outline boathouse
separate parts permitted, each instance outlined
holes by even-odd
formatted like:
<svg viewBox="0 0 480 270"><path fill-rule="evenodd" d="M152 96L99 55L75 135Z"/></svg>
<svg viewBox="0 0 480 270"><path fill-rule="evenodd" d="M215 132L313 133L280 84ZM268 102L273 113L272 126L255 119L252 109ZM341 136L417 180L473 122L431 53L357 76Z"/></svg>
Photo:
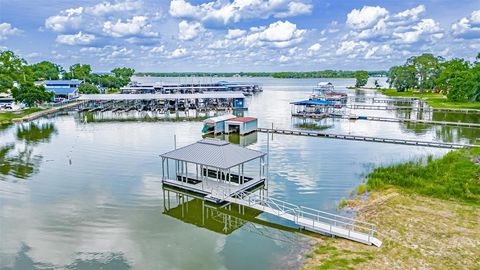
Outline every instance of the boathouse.
<svg viewBox="0 0 480 270"><path fill-rule="evenodd" d="M237 116L230 114L225 114L227 115L223 115L209 118L205 120L204 121L204 126L202 129L202 133L207 134L220 134L225 132L225 122L228 120L237 118L235 117Z"/></svg>
<svg viewBox="0 0 480 270"><path fill-rule="evenodd" d="M236 145L217 139L204 139L197 142L174 150L161 155L162 161L162 182L164 185L203 195L206 200L218 203L223 201L219 198L234 196L242 192L262 187L266 182L265 174L266 168L265 159L265 153ZM248 170L246 174L246 166Z"/></svg>
<svg viewBox="0 0 480 270"><path fill-rule="evenodd" d="M225 124L224 133L229 134L233 133L237 133L241 135L244 135L256 131L258 126L257 122L257 118L249 117L240 117L231 119L225 121Z"/></svg>
<svg viewBox="0 0 480 270"><path fill-rule="evenodd" d="M305 100L303 101L291 102L292 106L292 116L298 116L307 117L320 118L328 116L328 114L333 112L335 107L337 103L333 101L321 100Z"/></svg>

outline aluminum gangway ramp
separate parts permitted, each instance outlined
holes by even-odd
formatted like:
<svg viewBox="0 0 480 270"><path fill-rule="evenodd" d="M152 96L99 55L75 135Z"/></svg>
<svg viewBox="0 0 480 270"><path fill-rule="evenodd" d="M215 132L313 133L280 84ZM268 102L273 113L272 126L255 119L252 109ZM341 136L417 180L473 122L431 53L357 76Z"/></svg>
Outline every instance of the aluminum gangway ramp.
<svg viewBox="0 0 480 270"><path fill-rule="evenodd" d="M212 195L223 200L259 210L279 217L291 221L307 230L318 233L340 237L369 245L374 245L378 247L382 246L382 242L374 236L376 229L376 225L329 213L305 207L299 206L274 198L244 191L229 195L225 192L221 190L217 190Z"/></svg>

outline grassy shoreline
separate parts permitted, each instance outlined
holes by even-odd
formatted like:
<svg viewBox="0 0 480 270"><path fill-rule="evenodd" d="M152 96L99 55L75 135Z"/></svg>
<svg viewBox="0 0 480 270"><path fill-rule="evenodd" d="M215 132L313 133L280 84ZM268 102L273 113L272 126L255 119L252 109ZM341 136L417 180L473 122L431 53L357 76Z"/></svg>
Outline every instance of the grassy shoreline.
<svg viewBox="0 0 480 270"><path fill-rule="evenodd" d="M366 197L361 195L345 202L346 206L357 211L357 218L377 224L379 232L378 236L383 242L382 248L378 248L340 239L327 238L318 242L311 253L307 255L308 260L302 269L411 269L415 268L436 269L474 269L480 266L480 149L452 151L438 160L429 159L422 161L411 162L375 169L368 177L367 182L362 189L370 194Z"/></svg>
<svg viewBox="0 0 480 270"><path fill-rule="evenodd" d="M480 102L459 102L449 101L445 95L438 93L433 93L425 92L427 93L422 93L415 91L409 91L399 92L395 89L389 88L380 88L362 87L360 88L351 86L346 89L359 90L368 90L377 91L387 96L394 97L417 98L425 102L430 106L434 108L441 108L464 109L480 109Z"/></svg>
<svg viewBox="0 0 480 270"><path fill-rule="evenodd" d="M0 112L0 123L3 124L12 123L12 119L22 118L31 114L48 109L48 107L42 108L44 107L36 107L32 108L28 108L17 112Z"/></svg>
<svg viewBox="0 0 480 270"><path fill-rule="evenodd" d="M411 97L418 98L434 108L447 108L470 109L480 109L480 102L459 102L449 101L445 95L438 93L423 93L411 91L399 92L395 89L387 89L377 89L382 93L388 96L399 97Z"/></svg>

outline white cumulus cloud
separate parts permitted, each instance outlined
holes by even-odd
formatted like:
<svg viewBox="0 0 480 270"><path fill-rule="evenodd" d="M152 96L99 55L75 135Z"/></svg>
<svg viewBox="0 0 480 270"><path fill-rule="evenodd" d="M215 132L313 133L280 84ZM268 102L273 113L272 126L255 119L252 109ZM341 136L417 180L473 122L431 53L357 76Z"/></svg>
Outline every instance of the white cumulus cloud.
<svg viewBox="0 0 480 270"><path fill-rule="evenodd" d="M95 36L91 34L84 34L81 32L76 33L78 34L66 35L61 35L57 36L56 41L57 43L74 46L75 45L86 45L90 44L95 41Z"/></svg>
<svg viewBox="0 0 480 270"><path fill-rule="evenodd" d="M385 8L377 6L373 7L374 6L364 6L361 10L353 9L347 16L347 25L355 29L362 29L370 27L374 25L382 18L386 17L390 13Z"/></svg>
<svg viewBox="0 0 480 270"><path fill-rule="evenodd" d="M471 13L469 17L465 17L456 22L452 24L451 29L454 36L458 38L473 39L480 38L480 10L476 10Z"/></svg>
<svg viewBox="0 0 480 270"><path fill-rule="evenodd" d="M99 16L107 14L136 10L140 9L142 6L142 2L140 1L127 1L123 2L118 2L111 4L113 3L107 2L103 2L94 6L86 8L86 12L91 14L94 15Z"/></svg>
<svg viewBox="0 0 480 270"><path fill-rule="evenodd" d="M0 40L4 40L8 38L8 36L15 35L21 33L21 30L17 29L19 28L11 27L13 26L9 23L3 22L5 23L0 23Z"/></svg>
<svg viewBox="0 0 480 270"><path fill-rule="evenodd" d="M195 39L199 34L199 33L203 31L203 28L201 24L197 22L193 22L189 23L188 21L184 20L179 23L178 28L179 26L179 36L178 36L180 40L187 41Z"/></svg>
<svg viewBox="0 0 480 270"><path fill-rule="evenodd" d="M227 34L226 37L228 39L235 39L246 35L247 31L239 29L229 29Z"/></svg>
<svg viewBox="0 0 480 270"><path fill-rule="evenodd" d="M178 48L171 52L169 59L170 58L182 58L188 56L188 52L186 48Z"/></svg>
<svg viewBox="0 0 480 270"><path fill-rule="evenodd" d="M67 9L63 11L58 15L52 16L47 18L45 22L45 27L52 30L56 32L62 32L67 31L73 29L78 29L82 24L82 14L85 8L81 7L73 8Z"/></svg>
<svg viewBox="0 0 480 270"><path fill-rule="evenodd" d="M280 18L296 16L311 13L313 6L300 0L294 0L290 1L284 0L244 0L222 1L218 0L195 5L185 0L172 0L170 3L169 13L174 17L193 19L200 21L207 26L225 25L238 22L242 20L249 19L267 18L272 17Z"/></svg>
<svg viewBox="0 0 480 270"><path fill-rule="evenodd" d="M156 36L159 34L151 30L152 25L147 22L147 16L134 16L134 17L125 21L121 21L120 19L115 22L107 21L103 24L103 29L104 33L113 37L120 37L137 35L148 36Z"/></svg>

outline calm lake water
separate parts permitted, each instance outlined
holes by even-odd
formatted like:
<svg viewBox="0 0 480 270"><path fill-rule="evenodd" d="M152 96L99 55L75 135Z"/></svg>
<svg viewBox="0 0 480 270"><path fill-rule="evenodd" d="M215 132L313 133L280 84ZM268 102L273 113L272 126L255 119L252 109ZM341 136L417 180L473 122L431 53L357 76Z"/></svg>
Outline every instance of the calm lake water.
<svg viewBox="0 0 480 270"><path fill-rule="evenodd" d="M177 135L177 145L182 146L201 139L202 122L107 122L83 123L76 111L28 123L0 127L0 269L249 269L290 269L300 267L311 239L296 232L289 223L252 210L239 214L238 208L222 209L202 205L201 200L164 193L161 183L161 162L159 154L173 149L173 136ZM293 203L334 212L341 199L348 198L351 192L374 167L433 155L438 158L448 150L431 148L280 135L274 135L270 145L270 168L269 195ZM246 115L258 117L260 126L290 128L298 126L303 120L291 119L289 102L307 98L318 79L293 80L264 78L252 78L263 85L264 92L248 98L249 109ZM325 131L383 137L468 143L480 137L480 129L408 124L326 119L312 123L325 127ZM414 111L377 111L357 110L348 113L394 117L405 117L440 120L480 122L480 115L443 114L418 114ZM255 149L266 151L267 134L252 134L244 138L229 138ZM339 90L353 84L352 79L329 79ZM357 96L382 96L373 91L352 91L348 95ZM137 78L141 81L158 81L160 78ZM178 81L178 78L163 78L164 81Z"/></svg>

